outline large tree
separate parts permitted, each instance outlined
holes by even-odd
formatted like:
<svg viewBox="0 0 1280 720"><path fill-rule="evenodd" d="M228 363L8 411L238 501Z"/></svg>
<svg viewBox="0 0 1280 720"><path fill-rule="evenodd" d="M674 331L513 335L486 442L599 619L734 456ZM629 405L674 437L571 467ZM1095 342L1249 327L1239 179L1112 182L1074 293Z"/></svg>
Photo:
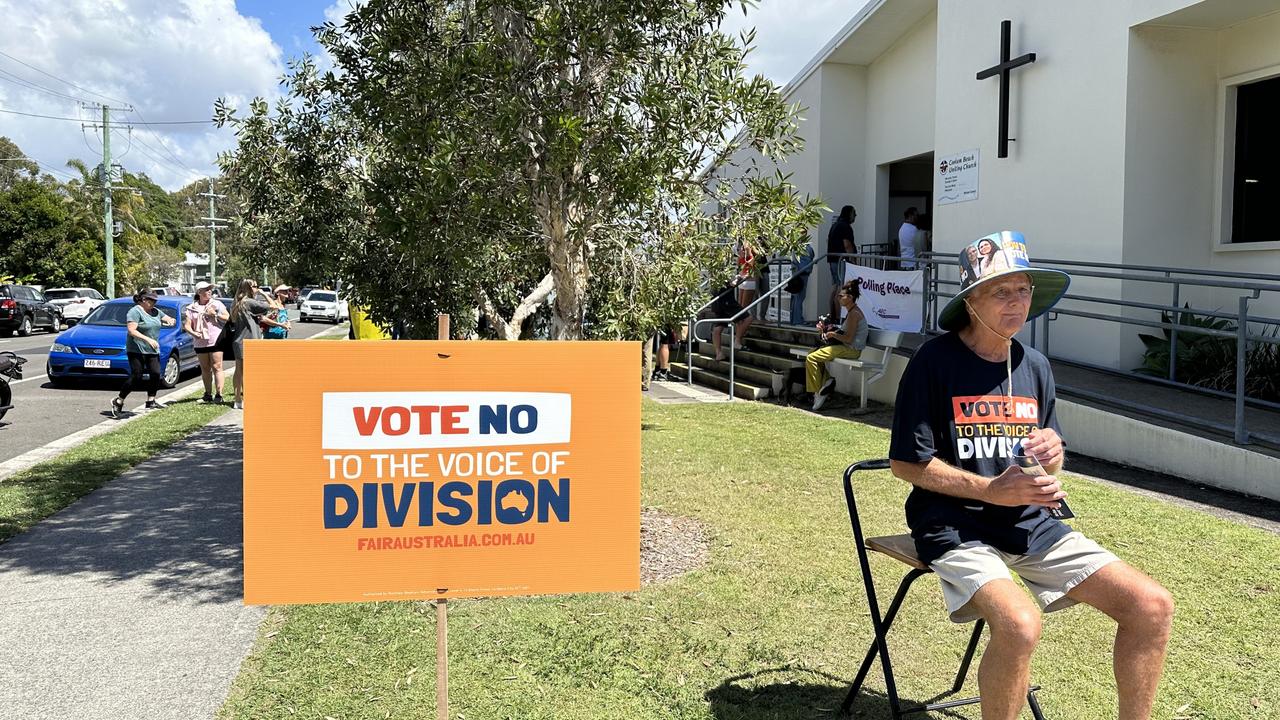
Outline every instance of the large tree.
<svg viewBox="0 0 1280 720"><path fill-rule="evenodd" d="M75 220L73 203L57 184L21 179L5 192L0 192L0 268L4 274L18 276L46 286L85 286L102 288L105 274L105 263L101 251L100 237L91 233L90 228Z"/></svg>
<svg viewBox="0 0 1280 720"><path fill-rule="evenodd" d="M35 179L39 173L39 167L37 163L25 155L20 148L7 137L0 135L0 191L7 191L16 183L22 180Z"/></svg>
<svg viewBox="0 0 1280 720"><path fill-rule="evenodd" d="M351 283L379 320L404 320L431 310L482 315L498 337L518 337L524 324L550 297L552 337L639 337L679 319L696 303L700 285L730 273L728 246L744 242L763 254L792 251L817 218L818 201L797 196L786 178L763 166L741 168L734 180L714 179L704 169L728 164L745 147L769 161L797 150L796 107L785 106L777 87L761 77L747 78L743 61L751 37L733 38L719 31L727 8L747 5L714 0L372 0L350 13L343 24L320 27L317 38L334 60L334 70L320 73L309 60L297 64L285 81L290 95L273 109L257 100L243 119L220 104L218 120L236 126L238 150L223 158L224 172L245 198L246 227L266 251L303 255Z"/></svg>

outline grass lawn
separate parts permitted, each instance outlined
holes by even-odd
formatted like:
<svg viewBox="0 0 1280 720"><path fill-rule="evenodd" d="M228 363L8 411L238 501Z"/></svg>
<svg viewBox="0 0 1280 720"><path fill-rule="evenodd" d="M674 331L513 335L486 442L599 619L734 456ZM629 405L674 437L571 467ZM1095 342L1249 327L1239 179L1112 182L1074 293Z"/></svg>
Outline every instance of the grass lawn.
<svg viewBox="0 0 1280 720"><path fill-rule="evenodd" d="M122 473L168 447L173 443L227 411L230 405L205 405L197 402L198 395L170 403L164 410L150 413L117 429L94 438L54 459L41 463L0 482L0 541L7 540L117 477ZM130 398L129 408L141 403L143 396L139 394ZM231 398L231 379L224 385L224 394Z"/></svg>
<svg viewBox="0 0 1280 720"><path fill-rule="evenodd" d="M703 521L712 540L709 565L683 577L627 594L457 601L450 606L451 708L454 718L566 718L795 719L834 716L871 634L840 485L840 473L851 460L884 456L889 434L879 428L824 419L763 404L658 406L644 407L643 503ZM1076 526L1169 586L1179 605L1169 660L1155 718L1280 718L1280 644L1271 639L1280 613L1280 536L1077 478L1067 478ZM273 608L219 718L421 718L434 716L434 611L427 602ZM1048 617L1032 673L1048 718L1115 718L1110 652L1113 624L1098 612L1078 607ZM937 582L925 577L917 583L890 639L901 694L923 701L950 685L969 629L946 622ZM884 472L859 478L859 505L870 535L901 532L907 486ZM855 717L889 717L878 666L867 683L874 694L855 705ZM885 603L905 567L875 554L872 561ZM979 717L971 706L949 717ZM973 672L965 692L977 690Z"/></svg>

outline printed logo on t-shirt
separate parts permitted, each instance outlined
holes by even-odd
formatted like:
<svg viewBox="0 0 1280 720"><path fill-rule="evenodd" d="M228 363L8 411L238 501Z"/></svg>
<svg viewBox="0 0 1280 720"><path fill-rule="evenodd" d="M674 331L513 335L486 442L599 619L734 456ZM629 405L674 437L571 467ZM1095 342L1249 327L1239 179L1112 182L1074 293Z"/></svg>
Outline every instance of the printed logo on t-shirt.
<svg viewBox="0 0 1280 720"><path fill-rule="evenodd" d="M956 447L960 460L999 458L1012 458L1012 445L1039 426L1038 400L1029 397L996 395L977 396L958 396L952 397Z"/></svg>

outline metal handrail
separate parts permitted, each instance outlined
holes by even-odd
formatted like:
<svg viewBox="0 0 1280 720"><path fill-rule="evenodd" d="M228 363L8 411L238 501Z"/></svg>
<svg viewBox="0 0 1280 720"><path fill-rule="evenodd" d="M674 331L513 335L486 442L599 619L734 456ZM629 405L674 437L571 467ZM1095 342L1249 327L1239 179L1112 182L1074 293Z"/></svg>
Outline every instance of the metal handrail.
<svg viewBox="0 0 1280 720"><path fill-rule="evenodd" d="M691 385L693 381L693 366L692 345L699 327L705 324L711 325L723 323L728 325L730 334L729 369L729 387L728 391L729 401L734 400L736 360L736 322L747 314L763 301L780 292L784 286L783 282L775 286L729 318L709 318L695 321L696 314L689 316L686 359L688 374L687 383ZM801 266L799 272L811 271L818 261L827 258L829 253L822 253ZM727 293L739 289L735 285L702 306L695 312L699 313L708 308ZM776 262L770 259L769 263Z"/></svg>
<svg viewBox="0 0 1280 720"><path fill-rule="evenodd" d="M1230 426L1208 419L1109 398L1118 406L1148 411L1152 415L1216 431L1231 431L1237 444L1261 441L1280 446L1280 439L1247 430L1243 413L1246 406L1280 409L1280 403L1246 396L1246 352L1251 342L1280 345L1280 335L1267 333L1264 328L1280 326L1280 318L1250 314L1248 306L1265 292L1280 293L1280 275L1051 259L1037 259L1036 267L1060 266L1076 277L1143 283L1171 288L1169 304L1078 294L1065 294L1064 300L1171 314L1167 321L1105 314L1074 307L1058 307L1028 326L1032 346L1038 346L1049 358L1144 381L1235 401L1235 423ZM1049 324L1065 316L1170 331L1170 364L1167 378L1153 377L1053 355ZM1180 333L1184 341L1187 334L1234 340L1236 345L1234 393L1177 381L1177 353ZM955 295L960 283L952 277L944 277L943 267L959 265L959 255L927 252L910 259L925 271L924 313L926 333L937 333L937 315L944 302ZM736 373L736 322L761 305L779 298L786 284L781 281L731 317L696 321L690 317L688 345L689 383L693 376L692 344L700 327L718 323L730 325L730 400L733 396ZM1234 312L1222 309L1210 310L1180 304L1184 287L1241 292ZM842 264L860 261L877 261L883 265L904 260L901 256L881 253L856 252L852 253L823 253L801 266L801 271L810 271L822 260L838 259ZM1181 323L1182 313L1235 321L1235 327L1224 331ZM1095 395L1086 391L1063 387L1085 398ZM776 258L768 264L787 262ZM698 310L709 307L715 299Z"/></svg>
<svg viewBox="0 0 1280 720"><path fill-rule="evenodd" d="M1150 414L1218 431L1231 430L1237 444L1248 444L1254 439L1280 445L1280 439L1248 431L1243 411L1247 405L1277 409L1280 404L1246 396L1246 351L1250 342L1280 344L1280 337L1252 331L1249 324L1274 326L1280 323L1276 318L1250 315L1249 304L1264 292L1280 293L1280 276L1262 273L1241 273L1168 267L1038 259L1036 267L1064 266L1073 276L1162 285L1171 287L1172 295L1169 305L1074 294L1063 296L1067 300L1172 313L1171 322L1156 322L1140 318L1116 316L1072 308L1057 308L1043 316L1038 334L1035 322L1030 327L1032 345L1036 345L1039 333L1041 350L1048 358L1212 396L1235 399L1235 424L1230 427L1209 420L1146 406ZM1050 341L1050 323L1062 316L1170 330L1170 359L1168 378L1156 378L1052 355ZM1180 332L1236 340L1235 392L1229 393L1177 381L1177 351ZM1179 305L1183 287L1241 291L1235 312L1209 311ZM1183 312L1218 318L1234 319L1236 327L1230 330L1218 330L1180 323ZM936 277L926 290L936 301L942 296L953 297L953 293L940 292L940 286L959 286L958 282ZM1085 397L1094 397L1096 393L1070 388L1063 388ZM1138 404L1114 400L1117 406L1139 409ZM935 258L938 254L928 252L927 257ZM959 256L943 255L948 259Z"/></svg>

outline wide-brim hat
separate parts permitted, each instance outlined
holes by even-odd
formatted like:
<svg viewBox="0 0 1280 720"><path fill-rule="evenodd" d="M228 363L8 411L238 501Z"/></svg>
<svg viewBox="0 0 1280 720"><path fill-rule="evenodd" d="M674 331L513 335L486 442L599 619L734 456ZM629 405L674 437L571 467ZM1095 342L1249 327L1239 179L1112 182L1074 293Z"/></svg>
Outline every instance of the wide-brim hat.
<svg viewBox="0 0 1280 720"><path fill-rule="evenodd" d="M950 331L960 330L969 324L969 316L964 307L964 301L977 287L1006 276L1020 273L1029 275L1034 286L1028 320L1038 317L1055 305L1067 291L1071 280L1068 274L1060 270L1031 267L1025 239L1022 234L1014 231L1002 231L979 238L959 253L961 290L942 308L938 321L941 328Z"/></svg>

